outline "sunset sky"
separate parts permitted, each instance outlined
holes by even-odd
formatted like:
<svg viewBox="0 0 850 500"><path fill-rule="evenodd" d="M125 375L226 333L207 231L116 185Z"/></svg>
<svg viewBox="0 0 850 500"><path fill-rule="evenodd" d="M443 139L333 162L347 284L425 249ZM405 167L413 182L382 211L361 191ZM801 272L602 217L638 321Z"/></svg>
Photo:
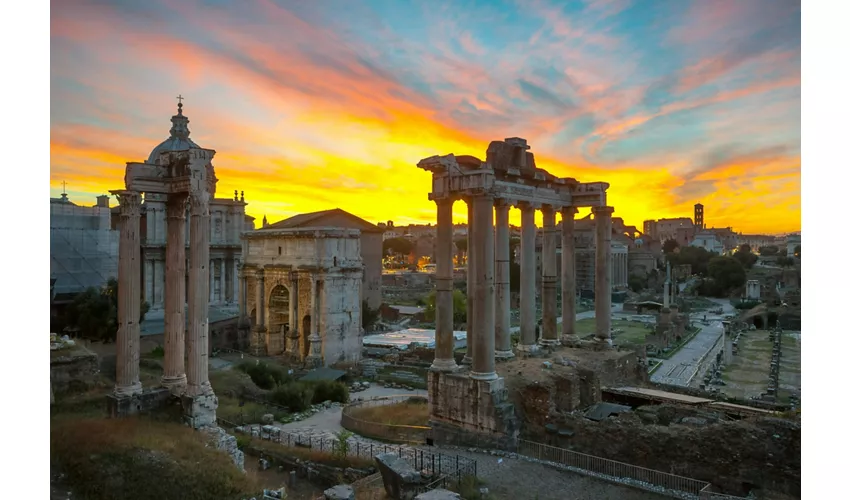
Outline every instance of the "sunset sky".
<svg viewBox="0 0 850 500"><path fill-rule="evenodd" d="M244 191L250 215L273 222L297 213L340 207L375 223L392 219L397 224L435 222L436 206L427 200L431 175L416 168L418 160L436 154L471 154L483 159L488 142L516 136L528 139L539 165L556 175L610 183L609 200L617 216L640 228L644 219L692 215L694 202L704 203L707 225L747 232L777 233L800 230L800 1L772 0L561 0L444 1L426 0L245 0L93 1L51 1L51 196L58 196L66 180L69 197L79 204L94 204L95 196L122 187L126 161L143 161L157 144L166 139L180 93L194 142L214 150L219 197L232 197L234 190ZM466 206L455 204L455 221L466 221ZM519 211L512 210L511 222L519 224Z"/></svg>

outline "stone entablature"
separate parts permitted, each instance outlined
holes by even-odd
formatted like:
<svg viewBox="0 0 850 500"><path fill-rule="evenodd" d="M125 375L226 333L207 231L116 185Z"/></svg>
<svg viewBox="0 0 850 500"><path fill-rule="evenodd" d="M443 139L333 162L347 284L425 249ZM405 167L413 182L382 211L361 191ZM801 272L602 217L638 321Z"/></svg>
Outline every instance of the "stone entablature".
<svg viewBox="0 0 850 500"><path fill-rule="evenodd" d="M243 253L245 260L241 272L244 293L240 298L240 315L244 324L250 322L252 330L251 351L271 355L286 355L312 365L327 365L340 361L354 361L360 358L362 339L361 316L361 294L363 267L360 250L360 230L332 228L310 228L306 229L264 229L243 234Z"/></svg>

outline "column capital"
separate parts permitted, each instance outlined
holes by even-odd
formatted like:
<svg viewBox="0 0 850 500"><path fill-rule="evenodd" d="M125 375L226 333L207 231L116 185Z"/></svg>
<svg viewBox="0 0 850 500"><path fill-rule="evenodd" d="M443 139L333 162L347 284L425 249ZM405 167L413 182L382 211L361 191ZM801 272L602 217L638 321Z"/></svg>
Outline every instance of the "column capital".
<svg viewBox="0 0 850 500"><path fill-rule="evenodd" d="M516 203L517 207L523 211L530 210L536 210L541 209L542 205L541 203L532 202L524 201L520 201Z"/></svg>
<svg viewBox="0 0 850 500"><path fill-rule="evenodd" d="M141 217L141 193L136 191L122 190L116 190L110 192L118 198L120 209L120 217Z"/></svg>
<svg viewBox="0 0 850 500"><path fill-rule="evenodd" d="M598 214L599 215L606 215L610 216L614 211L614 207L610 206L595 206L591 208L594 215Z"/></svg>
<svg viewBox="0 0 850 500"><path fill-rule="evenodd" d="M190 193L188 197L191 214L199 216L209 216L210 214L209 206L211 197L209 192L202 190L198 190Z"/></svg>
<svg viewBox="0 0 850 500"><path fill-rule="evenodd" d="M166 205L166 219L174 219L185 220L186 216L186 212L189 202L188 195L181 193L169 195Z"/></svg>
<svg viewBox="0 0 850 500"><path fill-rule="evenodd" d="M494 198L494 206L497 208L510 208L517 204L516 200L511 199L507 198L500 198L496 197L498 198Z"/></svg>
<svg viewBox="0 0 850 500"><path fill-rule="evenodd" d="M438 207L442 206L443 207L452 207L455 201L456 201L454 197L440 197L442 198L437 198L433 200L437 205Z"/></svg>
<svg viewBox="0 0 850 500"><path fill-rule="evenodd" d="M574 218L575 216L578 212L578 208L574 206L567 206L560 209L562 217L565 217Z"/></svg>
<svg viewBox="0 0 850 500"><path fill-rule="evenodd" d="M263 267L259 267L254 270L255 277L259 280L264 280L265 278L265 272Z"/></svg>

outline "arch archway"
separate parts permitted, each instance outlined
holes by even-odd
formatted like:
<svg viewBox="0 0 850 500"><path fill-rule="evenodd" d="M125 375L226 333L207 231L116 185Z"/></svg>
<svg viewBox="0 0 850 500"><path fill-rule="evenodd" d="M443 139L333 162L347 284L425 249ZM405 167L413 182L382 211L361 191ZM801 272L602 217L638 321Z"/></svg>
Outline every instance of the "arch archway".
<svg viewBox="0 0 850 500"><path fill-rule="evenodd" d="M290 294L288 289L282 285L277 285L272 289L268 299L268 330L269 334L281 334L281 348L284 348L285 334L289 327L290 319Z"/></svg>

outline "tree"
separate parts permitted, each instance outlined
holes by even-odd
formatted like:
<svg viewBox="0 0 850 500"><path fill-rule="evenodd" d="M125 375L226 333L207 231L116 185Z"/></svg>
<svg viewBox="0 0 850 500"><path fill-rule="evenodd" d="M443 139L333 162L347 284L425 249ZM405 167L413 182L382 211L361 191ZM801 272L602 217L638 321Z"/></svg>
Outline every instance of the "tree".
<svg viewBox="0 0 850 500"><path fill-rule="evenodd" d="M738 259L727 257L714 257L709 261L708 268L708 275L716 284L720 292L725 295L733 289L743 286L746 282L747 277L745 268Z"/></svg>
<svg viewBox="0 0 850 500"><path fill-rule="evenodd" d="M460 252L466 252L468 247L467 240L467 238L462 238L464 239L459 239L454 241L455 245Z"/></svg>
<svg viewBox="0 0 850 500"><path fill-rule="evenodd" d="M691 267L691 273L695 275L706 276L708 271L708 264L711 259L718 255L701 247L686 246L681 248L679 252L667 254L667 259L671 264L671 266L688 265Z"/></svg>
<svg viewBox="0 0 850 500"><path fill-rule="evenodd" d="M794 257L781 256L780 257L776 259L776 264L783 268L789 267L793 267L796 263Z"/></svg>
<svg viewBox="0 0 850 500"><path fill-rule="evenodd" d="M647 276L643 275L635 274L631 274L628 278L628 285L631 290L636 293L641 291L647 288L648 282Z"/></svg>
<svg viewBox="0 0 850 500"><path fill-rule="evenodd" d="M774 245L761 246L759 250L760 255L765 256L776 256L779 252L779 248Z"/></svg>
<svg viewBox="0 0 850 500"><path fill-rule="evenodd" d="M366 300L363 300L361 307L361 324L364 329L368 329L376 322L378 318L380 313L379 309L375 309L371 308Z"/></svg>
<svg viewBox="0 0 850 500"><path fill-rule="evenodd" d="M453 323L465 323L467 319L466 316L466 296L462 291L455 289L452 294L453 302ZM424 313L424 316L427 321L436 321L436 291L432 291L428 296L426 300L426 305Z"/></svg>
<svg viewBox="0 0 850 500"><path fill-rule="evenodd" d="M76 296L65 312L65 322L67 327L78 332L82 337L105 342L115 341L118 328L118 281L111 277L103 288L90 287ZM149 304L142 299L140 306L140 314L139 323L143 322L146 313L149 309Z"/></svg>
<svg viewBox="0 0 850 500"><path fill-rule="evenodd" d="M751 247L746 244L740 246L738 250L733 254L733 258L742 264L745 269L751 269L758 260L758 256L757 256L751 252Z"/></svg>
<svg viewBox="0 0 850 500"><path fill-rule="evenodd" d="M383 241L383 256L385 257L391 254L397 254L407 256L413 251L413 244L409 239L403 238L390 238Z"/></svg>
<svg viewBox="0 0 850 500"><path fill-rule="evenodd" d="M668 239L663 242L662 251L663 249L664 254L670 254L675 252L675 250L679 248L679 244L677 240L673 239Z"/></svg>

